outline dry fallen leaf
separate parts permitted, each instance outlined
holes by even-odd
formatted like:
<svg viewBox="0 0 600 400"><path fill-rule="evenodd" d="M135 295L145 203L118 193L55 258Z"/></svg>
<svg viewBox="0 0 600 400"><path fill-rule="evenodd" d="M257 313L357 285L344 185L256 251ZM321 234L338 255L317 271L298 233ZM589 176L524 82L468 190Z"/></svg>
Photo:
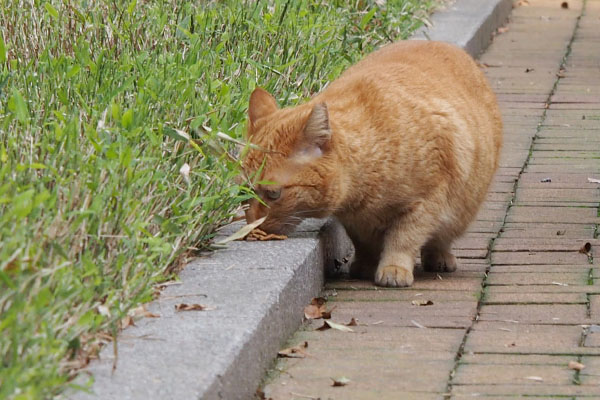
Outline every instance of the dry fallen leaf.
<svg viewBox="0 0 600 400"><path fill-rule="evenodd" d="M523 378L525 379L539 382L543 382L544 381L542 377L536 376L529 376L527 377Z"/></svg>
<svg viewBox="0 0 600 400"><path fill-rule="evenodd" d="M418 328L423 329L424 329L427 327L414 320L409 321L415 326Z"/></svg>
<svg viewBox="0 0 600 400"><path fill-rule="evenodd" d="M266 216L251 223L244 226L236 232L226 238L215 243L218 245L226 244L231 241L243 239L245 237L253 230L256 228L266 220Z"/></svg>
<svg viewBox="0 0 600 400"><path fill-rule="evenodd" d="M568 368L573 370L580 371L584 369L585 367L585 365L576 361L570 361L568 364Z"/></svg>
<svg viewBox="0 0 600 400"><path fill-rule="evenodd" d="M599 183L600 185L600 179L593 178L589 178L589 176L587 179L589 183Z"/></svg>
<svg viewBox="0 0 600 400"><path fill-rule="evenodd" d="M278 357L285 358L305 358L307 354L304 350L304 349L308 347L308 342L306 341L296 346L294 346L289 348L283 349L278 352Z"/></svg>
<svg viewBox="0 0 600 400"><path fill-rule="evenodd" d="M160 315L152 313L146 309L145 305L141 305L137 307L130 310L127 315L132 317L135 318L137 317L142 318L144 317L149 318L156 318L160 317Z"/></svg>
<svg viewBox="0 0 600 400"><path fill-rule="evenodd" d="M567 230L558 230L556 233L557 236L560 236L565 235L566 231Z"/></svg>
<svg viewBox="0 0 600 400"><path fill-rule="evenodd" d="M569 5L567 1L565 1L561 3L561 8L564 9L568 9L569 7Z"/></svg>
<svg viewBox="0 0 600 400"><path fill-rule="evenodd" d="M591 243L590 242L586 242L579 250L579 254L580 253L590 256L591 247Z"/></svg>
<svg viewBox="0 0 600 400"><path fill-rule="evenodd" d="M331 328L345 332L354 332L352 329L347 326L333 322L329 320L325 320L323 326L317 328L318 331L322 331L327 330Z"/></svg>
<svg viewBox="0 0 600 400"><path fill-rule="evenodd" d="M329 378L333 380L332 386L337 387L345 386L346 385L350 382L351 382L348 378L344 377L340 377L338 378Z"/></svg>
<svg viewBox="0 0 600 400"><path fill-rule="evenodd" d="M430 300L414 300L410 303L413 305L418 306L429 306L435 304Z"/></svg>
<svg viewBox="0 0 600 400"><path fill-rule="evenodd" d="M326 300L322 297L312 299L310 304L304 308L304 314L306 319L318 319L322 318L327 319L331 318L331 312L333 309L329 311L326 310Z"/></svg>
<svg viewBox="0 0 600 400"><path fill-rule="evenodd" d="M98 313L106 317L111 317L111 315L110 311L108 307L104 305L99 305L97 308Z"/></svg>
<svg viewBox="0 0 600 400"><path fill-rule="evenodd" d="M121 319L120 326L121 324L121 329L123 329L130 326L135 326L133 318L130 316L128 315Z"/></svg>
<svg viewBox="0 0 600 400"><path fill-rule="evenodd" d="M175 310L178 311L205 311L214 310L214 308L205 306L200 304L191 304L182 303L175 305Z"/></svg>
<svg viewBox="0 0 600 400"><path fill-rule="evenodd" d="M254 228L245 238L245 240L250 241L258 241L279 240L283 240L287 239L287 235L280 235L271 233L269 234L258 228Z"/></svg>
<svg viewBox="0 0 600 400"><path fill-rule="evenodd" d="M353 316L350 321L346 326L356 326L358 325L357 321Z"/></svg>

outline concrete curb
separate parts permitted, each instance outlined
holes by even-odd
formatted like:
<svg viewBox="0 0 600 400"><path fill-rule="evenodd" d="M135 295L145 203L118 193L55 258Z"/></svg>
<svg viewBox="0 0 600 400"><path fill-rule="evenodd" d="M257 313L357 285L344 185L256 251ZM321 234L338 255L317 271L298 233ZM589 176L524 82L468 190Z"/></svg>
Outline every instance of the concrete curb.
<svg viewBox="0 0 600 400"><path fill-rule="evenodd" d="M117 369L112 371L114 357L112 346L107 346L100 352L100 360L92 363L86 370L96 378L90 393L79 392L65 395L71 399L247 399L252 397L265 372L283 343L301 325L303 308L323 287L324 271L334 269L334 260L343 258L351 251L351 245L342 227L336 221L306 221L294 236L283 242L232 242L227 249L193 261L180 274L181 284L167 287L159 299L148 305L150 312L160 314L160 318L145 318L123 332L119 339ZM459 0L447 9L432 15L432 27L418 31L413 38L447 41L459 45L475 57L489 44L492 32L506 20L512 7L512 0ZM195 312L174 312L174 306L179 303L200 303L216 307L213 311Z"/></svg>
<svg viewBox="0 0 600 400"><path fill-rule="evenodd" d="M512 0L458 0L442 11L434 14L431 19L431 26L421 28L413 35L412 39L419 40L434 40L452 43L462 48L472 56L476 58L489 45L494 31L505 23L512 9Z"/></svg>

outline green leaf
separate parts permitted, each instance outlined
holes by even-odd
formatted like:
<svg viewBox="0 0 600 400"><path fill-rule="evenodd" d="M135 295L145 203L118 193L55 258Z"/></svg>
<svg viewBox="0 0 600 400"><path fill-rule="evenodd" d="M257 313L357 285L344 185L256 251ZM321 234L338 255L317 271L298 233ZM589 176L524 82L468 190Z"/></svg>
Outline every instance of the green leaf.
<svg viewBox="0 0 600 400"><path fill-rule="evenodd" d="M137 0L132 0L129 4L127 9L127 13L130 15L132 15L132 14L135 9L137 2Z"/></svg>
<svg viewBox="0 0 600 400"><path fill-rule="evenodd" d="M73 77L78 74L81 69L80 65L76 64L77 65L72 66L67 73L67 79L69 79Z"/></svg>
<svg viewBox="0 0 600 400"><path fill-rule="evenodd" d="M27 104L20 92L14 87L12 96L8 103L9 110L13 112L19 121L24 124L29 120L29 114Z"/></svg>
<svg viewBox="0 0 600 400"><path fill-rule="evenodd" d="M59 18L59 14L57 10L49 3L45 3L44 6L49 14L54 18L57 19Z"/></svg>
<svg viewBox="0 0 600 400"><path fill-rule="evenodd" d="M0 64L6 62L7 57L6 54L6 46L2 35L0 35Z"/></svg>
<svg viewBox="0 0 600 400"><path fill-rule="evenodd" d="M377 7L373 7L368 13L364 15L360 22L360 29L363 30L364 30L368 23L370 22L377 10Z"/></svg>
<svg viewBox="0 0 600 400"><path fill-rule="evenodd" d="M127 129L130 128L133 122L133 110L131 109L129 109L122 115L121 124L123 127Z"/></svg>

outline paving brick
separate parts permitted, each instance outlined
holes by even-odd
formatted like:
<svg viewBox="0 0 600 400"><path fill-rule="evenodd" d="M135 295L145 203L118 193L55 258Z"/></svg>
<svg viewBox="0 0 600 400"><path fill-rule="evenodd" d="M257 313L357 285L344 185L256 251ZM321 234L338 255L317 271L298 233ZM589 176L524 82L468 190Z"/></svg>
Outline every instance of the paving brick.
<svg viewBox="0 0 600 400"><path fill-rule="evenodd" d="M580 362L586 366L580 373L579 381L583 385L596 385L600 386L600 357L587 356L583 356Z"/></svg>
<svg viewBox="0 0 600 400"><path fill-rule="evenodd" d="M478 364L493 365L497 364L508 365L550 365L567 366L569 361L573 360L574 356L554 355L526 354L504 354L466 353L461 357L460 364Z"/></svg>
<svg viewBox="0 0 600 400"><path fill-rule="evenodd" d="M557 294L560 293L591 293L596 294L600 293L600 285L576 285L555 284L551 285L536 285L532 286L526 285L521 286L517 285L497 286L488 286L486 289L488 293L528 293L532 291L539 293Z"/></svg>
<svg viewBox="0 0 600 400"><path fill-rule="evenodd" d="M578 285L583 285L587 284L589 277L589 271L587 270L581 271L577 273L569 273L567 272L561 273L496 273L492 267L492 272L486 281L486 285L550 285L557 282L561 284Z"/></svg>
<svg viewBox="0 0 600 400"><path fill-rule="evenodd" d="M547 399L551 397L571 397L580 395L589 396L600 396L600 387L588 386L584 387L577 385L553 385L546 382L536 382L538 383L524 384L494 385L457 385L452 388L452 394L478 396L487 399L489 395L518 396L524 396L528 399L532 396L543 396Z"/></svg>
<svg viewBox="0 0 600 400"><path fill-rule="evenodd" d="M581 239L588 238L593 239L597 228L593 225L571 224L537 224L515 223L507 223L503 228L501 237L506 238L556 238L558 237L566 239Z"/></svg>
<svg viewBox="0 0 600 400"><path fill-rule="evenodd" d="M596 208L580 208L558 207L525 207L515 206L510 208L506 221L509 222L518 222L522 223L533 222L547 222L558 223L562 222L569 223L595 224L600 222L598 217Z"/></svg>
<svg viewBox="0 0 600 400"><path fill-rule="evenodd" d="M552 265L557 264L580 265L588 265L589 261L587 256L577 251L570 252L492 252L492 265L524 265L535 264Z"/></svg>
<svg viewBox="0 0 600 400"><path fill-rule="evenodd" d="M496 321L515 320L521 323L536 324L581 324L590 323L591 321L587 314L587 310L585 305L570 304L570 305L561 304L545 305L538 305L530 304L528 305L485 305L480 309L479 321Z"/></svg>
<svg viewBox="0 0 600 400"><path fill-rule="evenodd" d="M328 299L332 307L337 302L351 301L356 302L372 301L376 302L387 301L397 301L410 303L414 300L430 300L434 302L445 301L478 301L480 294L479 290L471 292L465 291L418 290L412 289L405 289L403 290L335 290L335 296L329 295ZM331 293L331 291L326 291L326 293Z"/></svg>
<svg viewBox="0 0 600 400"><path fill-rule="evenodd" d="M483 385L530 384L535 381L527 378L533 376L541 378L547 384L558 385L567 385L571 384L573 377L573 371L564 366L550 365L517 365L505 365L501 364L487 365L464 364L459 366L453 380L453 384L458 385Z"/></svg>
<svg viewBox="0 0 600 400"><path fill-rule="evenodd" d="M506 322L488 322L480 320L469 334L465 346L465 352L484 353L507 353L530 354L558 354L577 353L583 330L582 326L556 325L541 325L529 324L522 320L517 320L518 315L497 314L499 321L507 317ZM484 306L484 308L494 308L503 306Z"/></svg>
<svg viewBox="0 0 600 400"><path fill-rule="evenodd" d="M439 301L429 306L413 306L409 301L371 302L337 302L333 320L347 322L354 318L358 319L363 323L370 324L377 323L389 327L415 327L414 321L427 327L466 327L471 325L471 321L476 316L477 300L474 296L471 301ZM323 325L316 321L311 325Z"/></svg>
<svg viewBox="0 0 600 400"><path fill-rule="evenodd" d="M597 246L600 250L600 240L596 239L584 239L564 240L566 239L555 235L555 237L545 238L510 238L500 237L494 241L494 251L547 251L551 250L556 251L578 251L585 243L589 242L594 250Z"/></svg>
<svg viewBox="0 0 600 400"><path fill-rule="evenodd" d="M516 201L533 201L538 200L547 201L551 200L568 201L577 201L597 203L600 198L597 188L581 189L525 189L518 188L516 194ZM557 165L559 164L554 162L550 165L543 165L543 167L548 167L548 171L552 171L557 167L562 167L562 165ZM582 169L587 170L591 170L585 165L581 165ZM570 165L568 169L572 168L574 169L581 166ZM528 170L534 167L533 163L528 165ZM600 163L596 162L598 166L594 169L600 170ZM564 172L564 167L562 169Z"/></svg>
<svg viewBox="0 0 600 400"><path fill-rule="evenodd" d="M519 303L526 304L559 304L563 303L582 304L587 304L587 297L586 293L538 293L534 292L518 293L489 293L489 290L484 297L483 304L515 304Z"/></svg>

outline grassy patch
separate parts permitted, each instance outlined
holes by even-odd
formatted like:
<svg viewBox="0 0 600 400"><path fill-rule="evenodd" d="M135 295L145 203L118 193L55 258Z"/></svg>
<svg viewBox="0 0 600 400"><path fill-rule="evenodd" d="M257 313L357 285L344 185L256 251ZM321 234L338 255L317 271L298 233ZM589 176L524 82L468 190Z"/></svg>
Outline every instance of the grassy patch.
<svg viewBox="0 0 600 400"><path fill-rule="evenodd" d="M405 37L422 22L433 1L404 0L370 1L275 0L199 2L185 1L18 1L0 2L0 260L0 398L17 399L49 398L65 389L77 367L85 364L103 338L117 334L119 322L133 306L152 299L154 283L168 279L181 256L190 250L207 248L217 228L228 222L250 191L234 182L238 164L230 154L231 146L217 135L220 131L237 138L243 137L246 104L250 93L257 83L274 92L283 105L293 104L319 90L353 62L380 44ZM177 129L196 139L197 147L180 140ZM179 171L186 163L190 168L189 178Z"/></svg>

